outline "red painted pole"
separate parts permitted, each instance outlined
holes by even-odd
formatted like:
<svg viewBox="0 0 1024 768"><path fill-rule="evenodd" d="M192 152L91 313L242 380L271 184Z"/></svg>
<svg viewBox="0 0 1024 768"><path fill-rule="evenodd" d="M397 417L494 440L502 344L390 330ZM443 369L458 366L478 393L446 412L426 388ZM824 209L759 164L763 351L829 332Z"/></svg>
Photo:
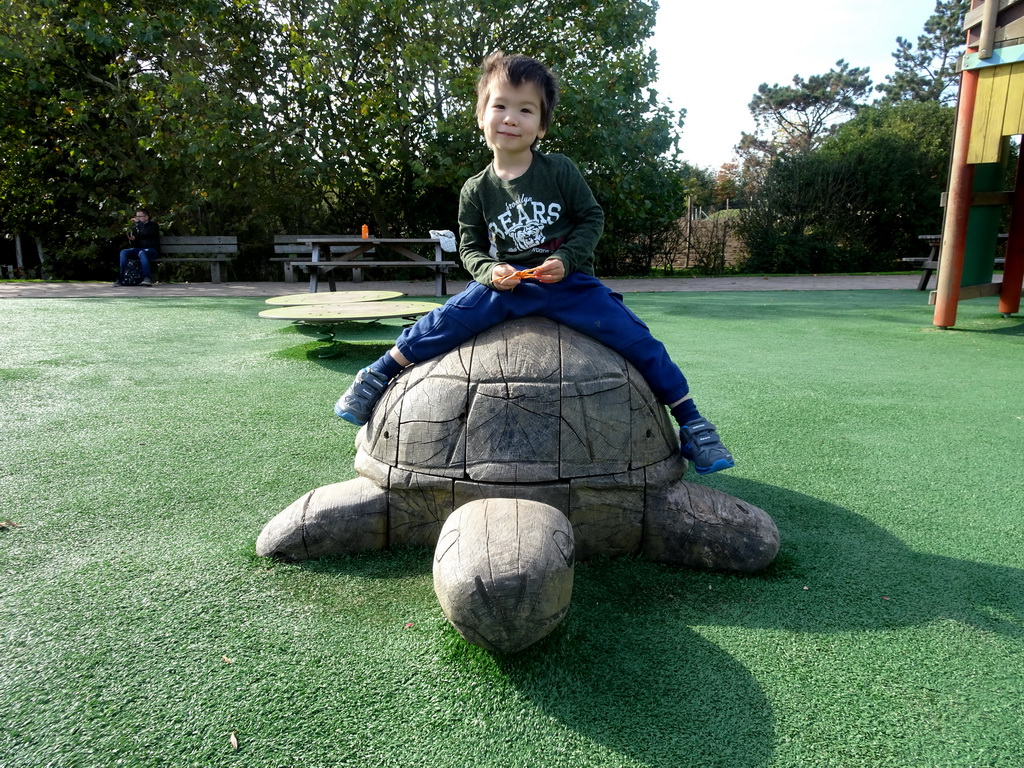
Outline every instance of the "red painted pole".
<svg viewBox="0 0 1024 768"><path fill-rule="evenodd" d="M1006 247L1006 257L1001 288L999 296L999 312L1007 315L1019 312L1024 280L1024 155L1020 154L1018 156L1010 222Z"/></svg>
<svg viewBox="0 0 1024 768"><path fill-rule="evenodd" d="M940 263L937 281L936 303L933 324L938 327L947 328L955 324L967 237L967 228L973 192L974 167L966 162L967 158L979 77L978 70L962 71L951 166L950 179L946 202L946 214L940 249Z"/></svg>

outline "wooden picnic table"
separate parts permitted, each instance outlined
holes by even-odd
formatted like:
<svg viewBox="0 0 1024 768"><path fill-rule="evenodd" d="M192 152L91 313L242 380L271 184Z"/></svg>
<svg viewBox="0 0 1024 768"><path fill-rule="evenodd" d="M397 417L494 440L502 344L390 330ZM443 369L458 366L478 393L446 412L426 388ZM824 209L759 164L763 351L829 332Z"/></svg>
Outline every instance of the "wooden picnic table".
<svg viewBox="0 0 1024 768"><path fill-rule="evenodd" d="M310 293L317 293L321 274L327 277L332 292L336 290L333 274L333 270L340 267L353 269L353 282L361 281L361 270L366 267L420 267L433 270L435 274L435 296L440 297L446 295L446 276L449 268L455 266L455 262L443 260L441 242L439 238L393 238L326 235L322 236L311 236L301 241L311 248L311 257L309 262L295 260L294 264L308 270L310 275ZM434 246L434 259L429 259L412 249L418 246ZM399 258L381 261L377 248L395 253ZM365 258L371 250L375 251L371 259ZM332 253L331 248L338 248L339 254ZM323 258L325 249L329 258Z"/></svg>
<svg viewBox="0 0 1024 768"><path fill-rule="evenodd" d="M918 239L928 245L930 250L927 257L904 257L901 261L919 265L922 270L922 274L917 287L919 291L927 290L929 280L939 266L939 258L942 236L938 234L934 235L919 235ZM997 257L993 259L995 267L1000 267L1005 263L1005 259ZM1000 241L1006 241L1007 234L999 234Z"/></svg>

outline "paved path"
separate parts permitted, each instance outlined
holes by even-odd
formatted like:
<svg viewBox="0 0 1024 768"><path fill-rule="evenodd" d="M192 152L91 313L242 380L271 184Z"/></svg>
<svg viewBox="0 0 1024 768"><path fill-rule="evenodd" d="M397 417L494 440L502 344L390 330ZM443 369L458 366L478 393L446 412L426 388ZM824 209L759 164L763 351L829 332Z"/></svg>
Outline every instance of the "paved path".
<svg viewBox="0 0 1024 768"><path fill-rule="evenodd" d="M767 277L735 276L702 278L624 279L605 279L605 283L620 293L668 292L753 291L841 290L877 289L888 290L914 290L919 279L919 275L821 275L817 276L771 276ZM188 283L158 283L151 287L115 287L108 283L88 282L27 282L0 279L0 298L48 298L127 297L266 297L305 292L309 283L262 282ZM342 289L375 290L395 290L410 296L434 296L434 283L432 279L419 281L367 281L360 283L339 283ZM465 288L466 282L448 281L449 295Z"/></svg>

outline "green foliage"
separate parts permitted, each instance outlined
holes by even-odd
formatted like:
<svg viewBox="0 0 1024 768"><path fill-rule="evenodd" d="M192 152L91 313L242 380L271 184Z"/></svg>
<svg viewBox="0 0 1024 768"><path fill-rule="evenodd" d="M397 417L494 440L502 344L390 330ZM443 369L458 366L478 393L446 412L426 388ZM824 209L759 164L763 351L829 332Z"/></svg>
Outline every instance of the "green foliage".
<svg viewBox="0 0 1024 768"><path fill-rule="evenodd" d="M539 57L559 74L564 96L543 150L568 153L582 169L607 213L607 235L598 254L604 271L631 270L636 245L679 214L678 183L664 177L677 156L674 115L657 104L649 90L656 73L655 56L642 45L653 31L657 3L572 3L550 0L526 8L506 1L487 5L436 1L412 7L406 2L348 3L322 9L315 5L281 4L277 14L288 19L287 96L275 106L288 134L312 150L302 156L309 197L328 206L328 228L351 229L361 220L370 220L377 231L398 235L443 225L454 228L458 191L464 181L489 162L490 155L476 126L474 89L480 60L496 48Z"/></svg>
<svg viewBox="0 0 1024 768"><path fill-rule="evenodd" d="M837 210L845 211L850 203L846 193L851 171L847 164L826 165L814 154L777 157L768 170L749 206L743 211L739 231L746 246L747 256L742 266L744 271L813 273L842 271L844 262L840 255L841 251L825 221L832 221Z"/></svg>
<svg viewBox="0 0 1024 768"><path fill-rule="evenodd" d="M795 76L792 87L762 84L749 107L760 128L769 128L769 135L744 135L739 150L743 160L742 178L752 201L741 220L740 231L749 251L743 269L770 272L823 272L898 268L898 259L918 252L917 235L938 232L942 223L938 199L945 185L954 110L944 105L956 99L950 87L956 82L955 60L963 45L962 20L969 4L966 0L938 0L915 46L897 37L896 73L876 89L886 95L877 106L861 105L871 86L866 69L850 69L842 59L830 73L805 80ZM851 113L856 116L841 125L835 119Z"/></svg>
<svg viewBox="0 0 1024 768"><path fill-rule="evenodd" d="M255 55L263 44L258 21L242 0L236 4L191 0L182 4L156 0L143 9L104 0L36 0L5 4L0 10L0 58L4 74L0 81L0 151L8 160L0 174L0 225L3 229L43 238L51 258L81 262L84 250L123 231L127 211L136 205L150 205L166 213L169 219L184 218L199 221L229 198L232 187L255 159L252 145L259 122L254 104L242 95L263 78ZM238 211L252 211L251 201L237 200Z"/></svg>
<svg viewBox="0 0 1024 768"><path fill-rule="evenodd" d="M937 180L944 187L950 145L954 110L934 102L906 102L894 104L879 104L863 108L856 117L838 127L836 133L825 142L821 149L822 153L834 155L857 151L877 140L887 138L915 152L920 158L919 169L925 183L934 184Z"/></svg>
<svg viewBox="0 0 1024 768"><path fill-rule="evenodd" d="M917 253L919 235L938 232L941 222L939 196L945 186L945 174L954 110L932 103L905 102L897 104L862 108L857 117L839 127L816 153L778 157L767 171L753 199L741 217L740 230L749 254L742 267L751 272L826 272L896 269L899 258Z"/></svg>
<svg viewBox="0 0 1024 768"><path fill-rule="evenodd" d="M583 168L608 216L608 232L598 258L611 275L649 263L661 233L684 205L675 134L682 117L659 105L651 89L657 62L644 43L653 32L657 2L570 3L565 0L543 0L527 7L504 0L483 4L436 0L411 4L402 0L272 0L257 5L246 0L153 0L143 8L108 0L13 0L0 8L0 154L9 160L0 170L0 230L42 236L49 255L64 274L82 270L85 245L120 237L127 210L140 203L153 207L165 231L237 235L246 242L267 242L274 232L356 231L363 222L384 235L423 234L430 228L454 228L458 189L490 159L474 119L476 67L486 54L498 48L538 56L562 77L564 100L544 149L566 152Z"/></svg>
<svg viewBox="0 0 1024 768"><path fill-rule="evenodd" d="M958 75L956 69L957 60L965 45L963 19L970 6L969 0L937 0L933 14L925 22L923 34L918 37L916 51L912 42L901 37L896 38L897 50L892 54L896 64L896 73L886 76L886 82L877 86L877 90L883 93L885 102L912 100L925 102L938 101L944 104L955 104Z"/></svg>

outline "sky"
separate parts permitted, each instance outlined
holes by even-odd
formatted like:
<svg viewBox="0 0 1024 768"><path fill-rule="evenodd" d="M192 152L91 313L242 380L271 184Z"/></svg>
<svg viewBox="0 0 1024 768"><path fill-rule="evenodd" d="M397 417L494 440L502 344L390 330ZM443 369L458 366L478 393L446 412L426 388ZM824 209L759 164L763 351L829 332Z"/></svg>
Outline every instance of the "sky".
<svg viewBox="0 0 1024 768"><path fill-rule="evenodd" d="M684 159L693 165L716 169L731 159L742 132L753 132L755 125L747 107L760 84L791 84L794 75L809 76L828 72L841 57L853 67L869 67L873 84L883 83L886 74L893 74L897 35L916 42L935 6L935 0L828 0L811 3L782 3L772 0L661 0L652 44L659 61L659 78L656 86L662 103L687 110L681 141Z"/></svg>

